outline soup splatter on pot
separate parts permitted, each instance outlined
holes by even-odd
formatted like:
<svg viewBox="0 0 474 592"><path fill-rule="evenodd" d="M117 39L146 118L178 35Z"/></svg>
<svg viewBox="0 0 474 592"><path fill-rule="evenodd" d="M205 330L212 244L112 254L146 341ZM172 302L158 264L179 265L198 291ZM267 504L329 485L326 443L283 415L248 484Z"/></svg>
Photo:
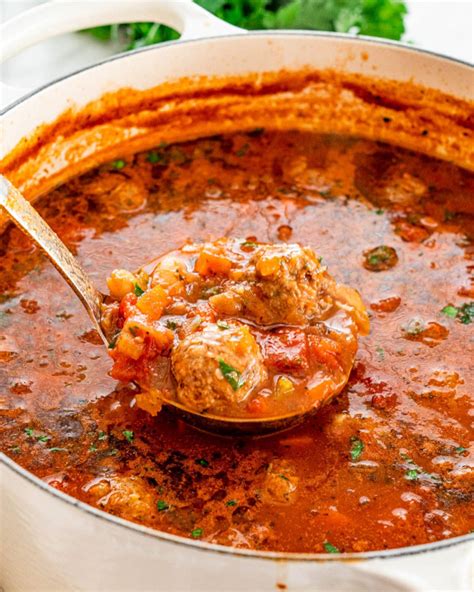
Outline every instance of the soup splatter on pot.
<svg viewBox="0 0 474 592"><path fill-rule="evenodd" d="M473 527L472 366L474 186L473 175L446 163L383 144L340 137L258 130L252 133L210 138L164 147L104 165L63 185L37 202L38 209L78 257L99 286L115 267L135 269L149 256L167 252L189 242L213 241L222 236L243 237L247 243L305 244L319 254L337 281L357 288L370 310L371 334L361 340L348 384L338 397L298 428L261 439L226 439L200 433L163 411L155 417L137 406L137 390L109 377L110 359L68 287L31 243L15 227L7 226L0 238L0 413L2 450L55 488L113 514L172 534L249 549L332 553L392 548L434 541L468 533Z"/></svg>

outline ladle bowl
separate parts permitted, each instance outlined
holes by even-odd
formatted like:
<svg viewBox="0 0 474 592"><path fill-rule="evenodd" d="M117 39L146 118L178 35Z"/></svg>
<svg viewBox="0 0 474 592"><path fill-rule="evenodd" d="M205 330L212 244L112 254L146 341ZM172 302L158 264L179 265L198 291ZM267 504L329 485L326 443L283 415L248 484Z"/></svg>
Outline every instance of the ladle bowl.
<svg viewBox="0 0 474 592"><path fill-rule="evenodd" d="M73 290L87 311L95 329L99 334L105 346L109 347L109 340L101 323L102 307L106 296L95 287L85 271L63 242L16 187L12 185L4 176L0 175L0 207L4 209L11 220L43 251ZM321 406L322 402L308 409L283 416L250 418L218 416L211 414L204 414L185 407L177 401L167 399L162 402L175 414L188 423L202 430L225 436L241 436L245 435L260 436L288 429L301 423L305 418L314 414ZM150 269L154 264L149 262L142 269Z"/></svg>

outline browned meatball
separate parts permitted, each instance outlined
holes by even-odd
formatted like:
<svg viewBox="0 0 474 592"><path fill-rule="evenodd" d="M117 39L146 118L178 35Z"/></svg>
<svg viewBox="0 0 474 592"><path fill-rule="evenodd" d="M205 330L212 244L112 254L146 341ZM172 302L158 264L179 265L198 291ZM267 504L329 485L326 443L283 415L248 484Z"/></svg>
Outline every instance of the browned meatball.
<svg viewBox="0 0 474 592"><path fill-rule="evenodd" d="M267 377L260 348L247 327L243 325L231 325L219 326L208 322L199 330L185 337L172 352L172 371L177 383L177 400L188 408L200 412L206 411L216 413L224 411L228 414L229 406L243 401Z"/></svg>
<svg viewBox="0 0 474 592"><path fill-rule="evenodd" d="M333 299L330 293L334 282L311 249L292 244L263 245L258 245L245 268L234 272L235 279L226 286L228 292L211 300L211 305L218 309L222 302L225 308L232 295L237 300L239 314L260 324L267 325L285 323L302 325L307 324L314 320L324 318L325 313L333 306Z"/></svg>

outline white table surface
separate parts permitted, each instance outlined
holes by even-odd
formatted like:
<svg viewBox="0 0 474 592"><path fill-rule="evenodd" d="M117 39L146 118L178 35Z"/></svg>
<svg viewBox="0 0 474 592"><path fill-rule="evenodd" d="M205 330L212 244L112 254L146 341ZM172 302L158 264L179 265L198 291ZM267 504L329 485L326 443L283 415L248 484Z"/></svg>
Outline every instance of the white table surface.
<svg viewBox="0 0 474 592"><path fill-rule="evenodd" d="M406 22L407 30L404 39L418 46L471 62L474 62L474 0L407 0L409 12ZM26 89L39 86L49 81L107 57L121 48L102 43L87 35L76 33L57 37L28 50L0 67L1 80L13 86L18 86ZM15 14L46 0L0 0L0 21L6 20Z"/></svg>

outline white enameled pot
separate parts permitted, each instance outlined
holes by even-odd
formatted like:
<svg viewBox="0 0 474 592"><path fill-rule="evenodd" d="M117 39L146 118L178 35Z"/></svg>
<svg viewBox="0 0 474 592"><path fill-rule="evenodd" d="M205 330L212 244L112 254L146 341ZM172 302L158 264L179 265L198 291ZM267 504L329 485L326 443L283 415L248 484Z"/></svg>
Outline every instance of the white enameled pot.
<svg viewBox="0 0 474 592"><path fill-rule="evenodd" d="M273 591L286 586L291 592L367 592L472 590L473 538L466 536L435 543L389 551L336 556L263 553L217 546L160 533L125 521L88 506L48 486L5 456L0 458L0 584L6 592L23 591L158 591L247 592ZM224 23L188 0L55 0L14 18L0 29L0 57L2 62L29 46L60 33L115 22L154 21L166 24L183 33L179 41L123 54L52 83L21 98L17 89L0 86L0 101L7 106L1 117L0 160L41 124L51 122L72 106L81 107L109 92L125 87L145 90L166 82L197 75L224 76L310 67L317 69L332 68L399 81L413 81L464 99L472 99L474 78L472 66L396 43L352 36L302 32L246 32Z"/></svg>

